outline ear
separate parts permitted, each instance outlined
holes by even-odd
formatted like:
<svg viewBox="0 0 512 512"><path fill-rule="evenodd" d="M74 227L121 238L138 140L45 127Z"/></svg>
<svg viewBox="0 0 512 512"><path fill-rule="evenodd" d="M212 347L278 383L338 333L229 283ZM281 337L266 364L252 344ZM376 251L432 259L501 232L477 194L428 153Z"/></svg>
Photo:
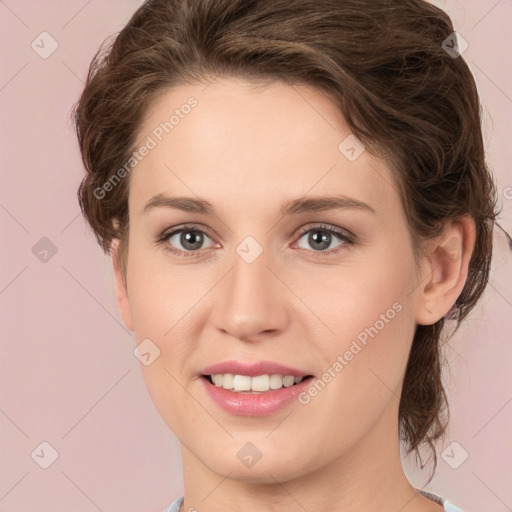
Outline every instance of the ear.
<svg viewBox="0 0 512 512"><path fill-rule="evenodd" d="M460 220L448 222L442 234L436 238L427 242L427 255L424 259L422 271L422 277L415 314L417 325L432 325L444 316L451 308L462 291L466 282L469 264L476 240L476 227L472 217L466 215Z"/></svg>
<svg viewBox="0 0 512 512"><path fill-rule="evenodd" d="M114 275L116 286L116 293L118 306L125 324L129 330L134 331L131 312L129 302L126 283L125 283L121 268L119 256L119 240L115 239L112 243L111 248L111 252L113 263Z"/></svg>

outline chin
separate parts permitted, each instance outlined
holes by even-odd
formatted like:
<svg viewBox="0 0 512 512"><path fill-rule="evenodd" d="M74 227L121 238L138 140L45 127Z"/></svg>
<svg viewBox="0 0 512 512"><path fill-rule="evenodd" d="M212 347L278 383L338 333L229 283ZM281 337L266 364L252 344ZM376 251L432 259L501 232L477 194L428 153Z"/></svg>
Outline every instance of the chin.
<svg viewBox="0 0 512 512"><path fill-rule="evenodd" d="M274 484L278 482L284 482L307 475L312 469L310 464L306 460L303 453L298 454L290 453L276 447L271 449L271 455L266 455L263 449L258 456L255 448L242 444L242 449L237 448L231 457L225 450L222 454L208 453L214 457L210 460L200 459L202 463L215 473L221 476L229 475L230 479L242 482L261 484ZM249 459L251 451L253 452L253 460Z"/></svg>

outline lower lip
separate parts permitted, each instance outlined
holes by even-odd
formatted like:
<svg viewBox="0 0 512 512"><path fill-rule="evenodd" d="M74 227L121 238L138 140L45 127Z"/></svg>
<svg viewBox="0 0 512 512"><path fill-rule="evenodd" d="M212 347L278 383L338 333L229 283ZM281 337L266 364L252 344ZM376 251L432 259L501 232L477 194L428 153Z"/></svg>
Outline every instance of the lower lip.
<svg viewBox="0 0 512 512"><path fill-rule="evenodd" d="M296 399L298 395L306 389L312 383L312 376L295 385L285 388L258 393L235 392L216 386L208 381L206 378L202 377L203 384L207 393L214 402L225 411L232 414L242 416L266 416L275 413L284 408Z"/></svg>

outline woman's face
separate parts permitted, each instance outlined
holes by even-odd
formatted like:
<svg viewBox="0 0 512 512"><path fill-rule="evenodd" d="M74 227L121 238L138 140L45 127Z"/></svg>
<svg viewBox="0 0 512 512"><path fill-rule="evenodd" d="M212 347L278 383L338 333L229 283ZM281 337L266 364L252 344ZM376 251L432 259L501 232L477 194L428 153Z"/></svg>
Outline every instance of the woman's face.
<svg viewBox="0 0 512 512"><path fill-rule="evenodd" d="M141 344L143 374L151 397L163 418L185 448L189 463L238 480L265 482L301 476L337 460L386 449L386 441L396 443L398 408L401 386L417 318L419 284L404 213L388 166L360 146L333 104L313 88L275 83L262 87L230 78L212 83L175 87L162 96L145 117L137 148L146 145L130 175L127 298L120 285L119 300L124 319ZM242 390L251 384L265 392L229 391L232 381ZM204 374L215 373L218 386L205 379ZM292 387L286 376L304 378ZM212 210L194 208L201 202L208 202Z"/></svg>

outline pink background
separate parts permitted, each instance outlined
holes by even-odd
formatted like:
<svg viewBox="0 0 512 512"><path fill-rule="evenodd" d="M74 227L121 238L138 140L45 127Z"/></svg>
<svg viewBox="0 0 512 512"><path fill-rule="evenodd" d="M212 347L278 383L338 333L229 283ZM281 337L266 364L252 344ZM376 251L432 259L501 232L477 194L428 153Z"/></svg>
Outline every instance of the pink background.
<svg viewBox="0 0 512 512"><path fill-rule="evenodd" d="M141 2L137 0L82 1L0 1L0 36L3 50L0 75L1 145L0 228L3 240L0 267L1 362L0 385L0 512L116 511L160 511L182 492L181 462L178 442L159 416L146 391L138 360L134 356L135 338L122 324L115 300L110 258L104 256L79 214L76 193L83 171L69 113L80 93L91 58L105 37L121 29ZM451 408L451 423L446 441L439 446L438 472L428 488L468 511L500 511L512 510L512 389L511 380L512 254L507 249L504 236L497 232L492 279L483 300L446 348L446 355L452 369L445 374ZM512 234L512 175L510 171L512 121L511 38L512 0L435 1L452 15L456 29L470 45L463 55L474 74L481 95L488 160L496 176L503 210L500 224ZM59 43L56 51L44 60L30 45L45 30ZM413 484L423 488L428 475L410 467L406 470ZM36 461L48 460L50 449L39 446L44 440L58 452L58 458L45 470ZM33 253L49 247L46 236L57 250L43 262Z"/></svg>

